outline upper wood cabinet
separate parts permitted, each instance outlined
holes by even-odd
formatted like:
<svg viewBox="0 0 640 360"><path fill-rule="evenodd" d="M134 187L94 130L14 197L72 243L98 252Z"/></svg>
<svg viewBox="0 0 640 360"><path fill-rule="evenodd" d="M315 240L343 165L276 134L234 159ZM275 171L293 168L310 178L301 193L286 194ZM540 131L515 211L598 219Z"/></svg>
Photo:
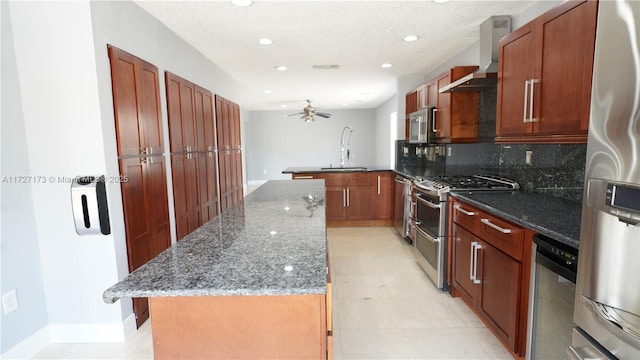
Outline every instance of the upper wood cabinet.
<svg viewBox="0 0 640 360"><path fill-rule="evenodd" d="M118 156L132 156L162 154L163 149L158 70L155 66L143 60L121 50L109 45L108 50L111 68L113 101L116 123L116 131L118 147Z"/></svg>
<svg viewBox="0 0 640 360"><path fill-rule="evenodd" d="M588 127L597 13L597 1L582 1L572 0L563 3L514 31L501 40L499 59L496 143L586 143Z"/></svg>
<svg viewBox="0 0 640 360"><path fill-rule="evenodd" d="M476 142L478 137L479 97L479 92L464 92L442 93L437 92L435 116L433 126L436 130L436 141L440 143L461 143ZM446 71L431 81L436 86L427 93L434 93L439 89L449 84L478 69L478 66L457 66Z"/></svg>

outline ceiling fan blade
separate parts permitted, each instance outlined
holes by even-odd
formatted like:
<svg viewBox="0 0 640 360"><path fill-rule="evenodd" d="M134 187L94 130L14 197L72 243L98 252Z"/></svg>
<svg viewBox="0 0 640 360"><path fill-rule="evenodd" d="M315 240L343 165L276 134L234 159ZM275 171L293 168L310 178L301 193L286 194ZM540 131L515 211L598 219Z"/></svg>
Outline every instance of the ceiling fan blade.
<svg viewBox="0 0 640 360"><path fill-rule="evenodd" d="M298 115L305 114L304 112L300 112L298 113L290 114L284 116L293 116Z"/></svg>
<svg viewBox="0 0 640 360"><path fill-rule="evenodd" d="M316 116L319 116L324 118L328 118L332 116L332 114L328 113L315 113Z"/></svg>

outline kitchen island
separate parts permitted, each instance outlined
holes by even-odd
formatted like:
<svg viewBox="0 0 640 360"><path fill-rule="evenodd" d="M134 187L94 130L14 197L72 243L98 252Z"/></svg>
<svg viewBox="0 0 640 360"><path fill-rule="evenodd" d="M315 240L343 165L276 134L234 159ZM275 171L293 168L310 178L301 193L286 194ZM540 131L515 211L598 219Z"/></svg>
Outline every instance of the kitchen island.
<svg viewBox="0 0 640 360"><path fill-rule="evenodd" d="M196 230L104 292L104 301L111 304L122 297L149 297L155 359L234 359L269 358L324 359L331 348L331 317L325 225L325 210L321 201L312 212L305 198L316 194L319 200L324 198L324 180L287 181L289 180L268 181L246 197L243 203L229 209Z"/></svg>

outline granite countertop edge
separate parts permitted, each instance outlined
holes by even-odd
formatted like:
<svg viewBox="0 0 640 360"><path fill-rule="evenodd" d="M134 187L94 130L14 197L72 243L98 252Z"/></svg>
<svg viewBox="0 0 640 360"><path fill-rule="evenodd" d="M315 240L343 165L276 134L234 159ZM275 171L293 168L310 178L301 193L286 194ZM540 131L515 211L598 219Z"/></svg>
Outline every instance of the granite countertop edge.
<svg viewBox="0 0 640 360"><path fill-rule="evenodd" d="M499 217L532 230L539 234L546 236L577 249L579 245L581 210L581 204L553 197L549 195L523 192L457 192L450 192L451 197L457 198ZM552 204L556 211L548 212L548 210L540 207L543 202ZM494 202L490 197L496 197Z"/></svg>
<svg viewBox="0 0 640 360"><path fill-rule="evenodd" d="M246 196L241 203L229 208L162 252L103 292L102 296L105 303L113 303L121 298L199 296L240 296L318 295L327 293L327 252L325 210L322 201L315 211L310 212L306 199L308 195L317 194L320 200L324 199L324 180L270 180Z"/></svg>

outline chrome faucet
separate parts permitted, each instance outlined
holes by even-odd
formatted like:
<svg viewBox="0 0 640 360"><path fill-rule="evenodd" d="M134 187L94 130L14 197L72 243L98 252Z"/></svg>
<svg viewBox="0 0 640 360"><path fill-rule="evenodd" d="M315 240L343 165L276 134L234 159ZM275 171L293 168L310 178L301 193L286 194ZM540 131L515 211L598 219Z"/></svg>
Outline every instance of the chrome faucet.
<svg viewBox="0 0 640 360"><path fill-rule="evenodd" d="M349 126L345 126L342 132L340 147L341 151L341 161L340 163L343 168L345 165L345 152L346 154L346 161L350 164L348 165L352 165L351 158L350 147L350 143L353 132L353 128ZM346 143L345 145L345 137L347 129L349 132L349 137Z"/></svg>

